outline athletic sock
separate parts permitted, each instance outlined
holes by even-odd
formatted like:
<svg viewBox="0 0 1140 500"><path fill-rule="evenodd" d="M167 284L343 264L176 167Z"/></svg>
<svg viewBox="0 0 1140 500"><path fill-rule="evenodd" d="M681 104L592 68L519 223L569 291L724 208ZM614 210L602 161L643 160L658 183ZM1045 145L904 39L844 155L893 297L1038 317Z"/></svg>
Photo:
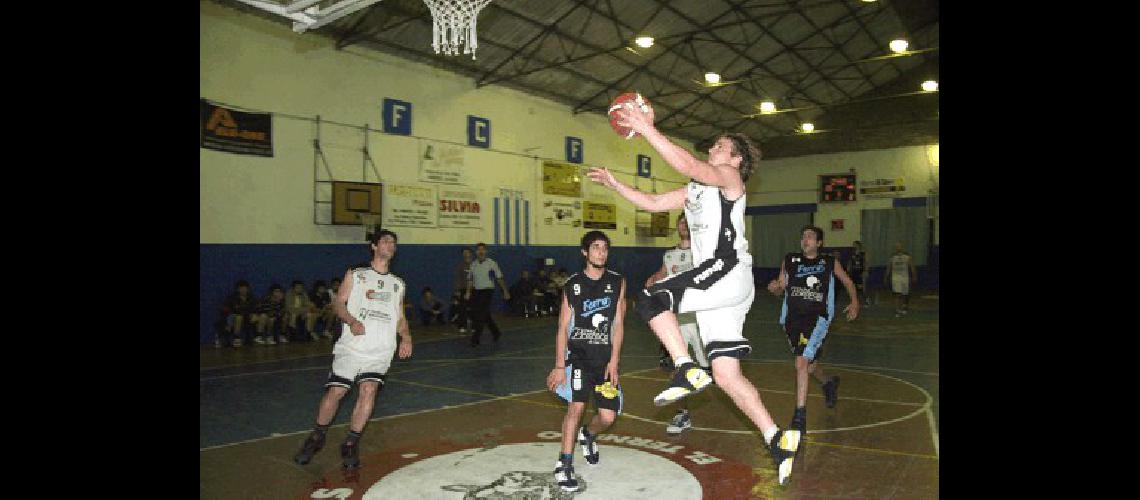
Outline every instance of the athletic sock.
<svg viewBox="0 0 1140 500"><path fill-rule="evenodd" d="M675 359L674 360L674 364L675 366L679 366L686 363L692 363L693 361L690 357L686 356L682 356Z"/></svg>
<svg viewBox="0 0 1140 500"><path fill-rule="evenodd" d="M572 465L573 453L559 453L559 461L564 465Z"/></svg>
<svg viewBox="0 0 1140 500"><path fill-rule="evenodd" d="M326 434L329 428L329 424L323 425L317 424L314 429L314 432L319 434L323 436L324 435Z"/></svg>
<svg viewBox="0 0 1140 500"><path fill-rule="evenodd" d="M766 443L771 443L773 437L775 436L779 429L777 425L774 425L766 430L762 430L763 435Z"/></svg>
<svg viewBox="0 0 1140 500"><path fill-rule="evenodd" d="M363 432L356 432L350 430L347 435L345 442L348 443L354 444L359 441L359 440Z"/></svg>

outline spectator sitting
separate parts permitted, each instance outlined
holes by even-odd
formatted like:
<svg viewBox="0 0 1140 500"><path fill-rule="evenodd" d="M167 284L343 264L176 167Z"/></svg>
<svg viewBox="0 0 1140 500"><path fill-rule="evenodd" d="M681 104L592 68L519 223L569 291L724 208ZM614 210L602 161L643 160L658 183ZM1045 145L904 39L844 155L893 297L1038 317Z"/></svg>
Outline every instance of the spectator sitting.
<svg viewBox="0 0 1140 500"><path fill-rule="evenodd" d="M256 305L256 301L250 292L250 286L246 281L240 280L235 284L236 291L228 296L224 301L222 309L225 320L225 333L228 338L227 343L232 342L233 347L240 347L245 339L243 334L245 327L249 324ZM216 337L214 347L221 347L221 340Z"/></svg>
<svg viewBox="0 0 1140 500"><path fill-rule="evenodd" d="M295 336L297 320L304 319L305 331L315 341L317 337L315 331L316 309L305 290L303 282L295 279L292 284L292 288L286 299L285 312L285 338L305 338L304 332Z"/></svg>
<svg viewBox="0 0 1140 500"><path fill-rule="evenodd" d="M512 313L525 316L529 316L532 313L537 313L535 299L533 293L535 287L528 271L523 270L518 281L511 286L510 290L511 300L509 305Z"/></svg>
<svg viewBox="0 0 1140 500"><path fill-rule="evenodd" d="M331 333L336 317L332 305L332 297L329 293L324 281L319 280L314 283L314 290L310 297L310 299L316 311L315 315L317 319L321 321L323 325L323 333L320 335L326 338L331 337Z"/></svg>
<svg viewBox="0 0 1140 500"><path fill-rule="evenodd" d="M283 288L277 284L272 284L269 293L259 304L255 310L255 314L251 321L257 328L253 343L274 345L278 342L273 339L278 338L278 334L274 329L275 325L280 326L284 316L284 295ZM282 335L279 340L285 344L289 341Z"/></svg>
<svg viewBox="0 0 1140 500"><path fill-rule="evenodd" d="M438 324L447 324L442 309L443 305L439 300L435 298L433 291L430 287L424 287L418 313L423 326L429 326L434 319Z"/></svg>

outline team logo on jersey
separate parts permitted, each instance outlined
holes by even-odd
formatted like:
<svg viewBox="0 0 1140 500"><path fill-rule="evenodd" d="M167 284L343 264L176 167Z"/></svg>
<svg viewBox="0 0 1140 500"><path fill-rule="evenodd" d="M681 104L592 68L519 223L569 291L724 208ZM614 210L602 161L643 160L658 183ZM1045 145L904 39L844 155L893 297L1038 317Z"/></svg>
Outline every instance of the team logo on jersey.
<svg viewBox="0 0 1140 500"><path fill-rule="evenodd" d="M795 257L795 256L791 258L791 262L796 263L800 262L802 260L798 257Z"/></svg>
<svg viewBox="0 0 1140 500"><path fill-rule="evenodd" d="M809 288L814 291L818 291L820 286L820 279L813 275L807 277L806 283Z"/></svg>
<svg viewBox="0 0 1140 500"><path fill-rule="evenodd" d="M606 324L607 320L605 316L601 314L594 314L591 319L591 323L595 329L598 329L599 331L603 331L602 326Z"/></svg>
<svg viewBox="0 0 1140 500"><path fill-rule="evenodd" d="M598 299L585 299L583 302L583 307L584 311L580 314L583 318L610 307L612 303L612 299L609 297L603 297Z"/></svg>
<svg viewBox="0 0 1140 500"><path fill-rule="evenodd" d="M605 289L605 293L613 293L612 287L610 283L606 283Z"/></svg>
<svg viewBox="0 0 1140 500"><path fill-rule="evenodd" d="M382 280L378 280L377 283L377 287L382 290L384 286L384 282Z"/></svg>

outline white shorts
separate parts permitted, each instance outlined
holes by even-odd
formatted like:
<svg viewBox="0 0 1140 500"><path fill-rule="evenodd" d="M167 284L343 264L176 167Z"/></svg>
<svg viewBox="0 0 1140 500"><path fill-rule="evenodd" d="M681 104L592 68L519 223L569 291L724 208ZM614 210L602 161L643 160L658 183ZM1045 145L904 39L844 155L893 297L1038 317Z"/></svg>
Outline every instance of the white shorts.
<svg viewBox="0 0 1140 500"><path fill-rule="evenodd" d="M386 374L391 365L392 355L385 358L375 358L360 356L348 350L342 350L334 353L334 359L326 386L338 386L350 389L353 385L364 381L374 381L383 386L386 378Z"/></svg>
<svg viewBox="0 0 1140 500"><path fill-rule="evenodd" d="M909 295L909 277L898 277L892 276L892 292L904 295Z"/></svg>
<svg viewBox="0 0 1140 500"><path fill-rule="evenodd" d="M743 335L745 317L754 299L755 287L750 265L737 261L725 270L721 259L713 258L690 270L659 281L650 287L647 292L666 293L674 299L679 295L681 300L672 307L676 313L695 312L700 335L709 361L720 355L730 355L734 357L742 357L750 352L751 348Z"/></svg>

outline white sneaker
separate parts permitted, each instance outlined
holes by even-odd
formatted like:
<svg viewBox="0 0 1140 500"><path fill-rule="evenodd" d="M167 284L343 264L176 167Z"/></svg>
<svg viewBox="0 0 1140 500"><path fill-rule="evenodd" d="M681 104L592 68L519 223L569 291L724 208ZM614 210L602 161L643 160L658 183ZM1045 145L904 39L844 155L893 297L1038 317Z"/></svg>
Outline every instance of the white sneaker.
<svg viewBox="0 0 1140 500"><path fill-rule="evenodd" d="M266 343L264 338L260 336L255 336L253 340L253 342L260 345L264 345Z"/></svg>
<svg viewBox="0 0 1140 500"><path fill-rule="evenodd" d="M234 339L232 342L232 346L235 347L241 347L242 345L242 341L239 339Z"/></svg>
<svg viewBox="0 0 1140 500"><path fill-rule="evenodd" d="M268 345L275 345L278 343L271 337L270 337L266 339L264 343ZM282 341L284 342L285 339L283 337Z"/></svg>
<svg viewBox="0 0 1140 500"><path fill-rule="evenodd" d="M214 348L220 348L221 346L220 340L219 339L215 339L214 344Z"/></svg>

